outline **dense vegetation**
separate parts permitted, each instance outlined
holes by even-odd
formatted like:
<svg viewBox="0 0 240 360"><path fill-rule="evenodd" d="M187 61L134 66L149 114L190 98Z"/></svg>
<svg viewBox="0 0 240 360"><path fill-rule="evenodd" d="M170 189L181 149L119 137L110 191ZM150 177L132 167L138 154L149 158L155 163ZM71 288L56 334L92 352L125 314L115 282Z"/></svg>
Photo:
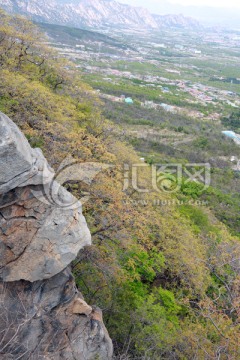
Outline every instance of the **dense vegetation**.
<svg viewBox="0 0 240 360"><path fill-rule="evenodd" d="M166 163L210 163L212 168L211 175L211 183L212 187L206 192L192 195L204 201L208 201L209 205L217 218L226 224L234 234L239 236L240 232L240 217L239 210L240 196L239 192L240 180L239 172L234 171L231 167L230 156L234 155L240 160L240 147L230 140L223 136L221 132L224 126L228 129L236 130L240 123L238 110L228 115L230 116L222 118L222 125L217 122L195 119L182 114L172 114L160 109L146 109L137 104L126 106L122 104L105 101L104 112L105 116L121 127L127 138L141 156L145 157L147 162L159 164Z"/></svg>
<svg viewBox="0 0 240 360"><path fill-rule="evenodd" d="M123 163L132 164L139 162L139 156L122 138L122 134L115 124L105 119L102 113L103 106L90 87L84 84L72 64L58 58L56 54L43 45L43 38L34 25L19 17L11 18L0 11L0 109L13 119L22 129L32 145L43 150L51 165L57 169L62 160L69 155L80 161L95 161L108 163L115 166L101 173L90 188L81 183L70 182L65 185L79 198L87 191L91 193L91 200L85 204L85 215L92 233L93 245L81 252L73 268L79 288L89 303L101 306L104 311L105 322L114 343L116 359L152 359L238 359L240 355L238 344L240 334L239 323L239 238L231 235L227 227L219 221L208 206L200 206L195 202L199 197L200 191L193 183L183 186L179 194L175 195L164 193L139 193L131 188L123 191ZM148 187L150 181L150 167L145 167L139 179L139 187ZM156 196L163 206L157 206L154 200ZM214 189L216 196L224 196ZM189 124L179 125L188 128Z"/></svg>

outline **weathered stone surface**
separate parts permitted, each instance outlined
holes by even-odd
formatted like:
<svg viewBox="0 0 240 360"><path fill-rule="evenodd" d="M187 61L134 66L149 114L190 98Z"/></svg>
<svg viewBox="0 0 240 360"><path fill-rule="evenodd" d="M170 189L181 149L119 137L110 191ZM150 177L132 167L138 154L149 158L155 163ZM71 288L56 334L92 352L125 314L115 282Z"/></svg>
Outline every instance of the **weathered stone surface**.
<svg viewBox="0 0 240 360"><path fill-rule="evenodd" d="M33 282L20 281L12 283L6 283L0 282L0 326L1 332L0 351L0 356L1 360L14 360L18 359L25 360L92 360L108 360L112 358L112 342L104 325L101 320L95 320L90 316L73 314L72 308L77 299L81 298L81 294L77 290L75 286L74 280L69 270L66 270L61 273L48 280Z"/></svg>
<svg viewBox="0 0 240 360"><path fill-rule="evenodd" d="M80 207L73 209L64 210L60 208L44 204L33 196L31 187L27 187L16 189L6 195L0 196L0 247L1 251L0 258L0 278L5 281L11 281L22 280L35 281L50 278L63 270L75 259L79 251L82 247L91 243L91 237L85 219L82 215Z"/></svg>
<svg viewBox="0 0 240 360"><path fill-rule="evenodd" d="M7 360L110 360L112 356L112 343L101 317L96 315L96 311L83 300L81 294L77 291L73 277L67 267L76 257L81 248L91 244L91 236L81 209L81 204L69 193L55 181L53 173L40 149L32 149L24 136L12 121L0 112L0 278L0 360ZM54 192L46 194L46 189Z"/></svg>
<svg viewBox="0 0 240 360"><path fill-rule="evenodd" d="M79 298L77 298L74 303L73 305L73 309L72 310L73 314L83 314L87 316L91 314L93 309L92 308L92 307L87 304L83 299Z"/></svg>
<svg viewBox="0 0 240 360"><path fill-rule="evenodd" d="M5 193L17 187L31 185L36 185L45 183L51 180L54 176L54 171L49 166L40 149L32 149L27 140L15 124L7 116L0 112L0 190L0 194Z"/></svg>
<svg viewBox="0 0 240 360"><path fill-rule="evenodd" d="M39 149L32 149L26 139L14 123L0 112L0 133L1 137L0 150L0 163L1 167L0 178L0 188L1 192L0 199L0 279L7 281L25 280L34 281L46 279L55 275L67 267L76 257L79 251L83 246L91 244L91 235L81 211L81 204L64 189L55 182L55 186L61 196L60 205L71 203L75 204L74 208L57 206L48 202L44 202L44 195L45 189L42 184L49 180L51 185L55 173L49 168L46 160ZM35 193L42 196L35 197Z"/></svg>
<svg viewBox="0 0 240 360"><path fill-rule="evenodd" d="M0 113L0 166L1 170L0 175L0 184L6 183L17 176L30 171L32 167L32 159L31 148L29 144L24 136L19 130L15 124L8 118L4 114Z"/></svg>

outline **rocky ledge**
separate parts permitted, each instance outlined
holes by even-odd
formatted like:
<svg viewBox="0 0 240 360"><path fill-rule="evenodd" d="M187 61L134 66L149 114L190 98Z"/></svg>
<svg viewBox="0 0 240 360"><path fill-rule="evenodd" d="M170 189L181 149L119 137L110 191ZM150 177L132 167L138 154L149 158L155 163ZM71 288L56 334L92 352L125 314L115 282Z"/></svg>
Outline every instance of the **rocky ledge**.
<svg viewBox="0 0 240 360"><path fill-rule="evenodd" d="M74 360L92 360L96 359L107 360L112 358L112 342L103 323L100 309L89 306L83 299L80 292L76 288L74 280L68 267L83 247L91 244L91 236L81 209L81 204L68 193L65 189L54 183L54 172L49 166L40 149L32 149L27 140L15 124L4 114L0 113L0 277L0 358L4 360L17 359L25 360L29 359ZM61 197L61 202L75 205L63 207L44 201L43 197L35 195L43 194L50 183L57 187Z"/></svg>

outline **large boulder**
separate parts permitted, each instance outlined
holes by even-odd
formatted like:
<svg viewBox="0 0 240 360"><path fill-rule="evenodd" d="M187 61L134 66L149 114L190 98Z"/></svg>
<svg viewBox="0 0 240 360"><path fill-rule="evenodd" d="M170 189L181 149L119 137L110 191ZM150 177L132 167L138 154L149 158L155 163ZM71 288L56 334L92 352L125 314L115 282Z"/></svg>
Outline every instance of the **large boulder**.
<svg viewBox="0 0 240 360"><path fill-rule="evenodd" d="M48 165L46 160L39 149L32 149L27 140L16 125L6 116L0 112L0 163L1 167L0 180L0 279L7 281L25 280L34 281L50 278L65 269L76 257L81 248L91 244L91 236L81 209L81 204L61 186L55 186L61 194L62 204L71 202L74 206L65 207L58 204L45 202L44 194L47 182L53 185L54 172Z"/></svg>

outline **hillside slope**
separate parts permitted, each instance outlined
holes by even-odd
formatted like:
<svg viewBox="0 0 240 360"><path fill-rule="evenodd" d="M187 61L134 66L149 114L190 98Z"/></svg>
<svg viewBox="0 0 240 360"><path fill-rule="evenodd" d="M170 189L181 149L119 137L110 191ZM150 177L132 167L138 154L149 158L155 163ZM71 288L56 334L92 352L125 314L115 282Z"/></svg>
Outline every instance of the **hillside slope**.
<svg viewBox="0 0 240 360"><path fill-rule="evenodd" d="M120 49L129 47L128 45L121 42L109 36L107 36L98 32L90 31L85 29L73 28L66 26L58 25L43 23L36 23L39 28L49 36L53 40L57 41L61 40L61 42L67 44L71 46L76 46L79 42L83 43L92 42L100 42L105 45L114 47Z"/></svg>
<svg viewBox="0 0 240 360"><path fill-rule="evenodd" d="M73 64L59 58L58 54L46 47L46 41L34 26L22 18L9 16L1 11L0 84L0 111L10 116L24 133L33 150L34 160L40 173L47 163L37 161L36 154L41 154L40 148L51 166L61 174L69 162L88 165L93 162L106 165L89 186L89 179L85 176L85 182L73 179L74 171L62 179L65 194L70 192L76 198L85 200L83 212L92 235L92 245L81 248L81 244L89 243L89 238L82 242L81 232L77 231L82 214L77 217L74 210L66 210L65 223L61 216L52 217L48 204L43 203L30 192L30 188L4 188L8 196L3 195L0 219L2 223L0 235L1 256L1 286L0 349L0 358L16 360L20 356L25 360L29 358L29 348L34 349L33 360L58 355L64 359L83 358L82 353L88 360L100 357L105 360L111 353L111 342L103 325L98 305L103 309L104 319L114 346L115 359L192 359L239 358L239 259L240 255L239 238L231 235L227 227L217 220L208 205L199 205L198 188L194 182L188 182L178 195L150 190L148 194L136 190L136 184L130 182L129 172L139 164L139 156L130 145L123 141L119 129L102 115L102 105L92 88L83 83ZM26 181L32 180L36 172L20 172L32 161L31 157L23 164L13 153L1 174L1 185L18 183L17 168ZM152 184L151 167L140 162L141 169L137 183L141 190ZM79 254L71 265L75 284L69 270L62 270L74 257L80 248ZM43 188L36 177L32 186L37 190ZM42 242L36 242L39 237L38 229L42 226ZM51 198L59 212L59 198ZM15 163L15 171L11 171L10 160ZM79 291L83 294L87 304L83 302ZM39 271L32 272L34 263ZM77 299L76 309L71 307ZM57 245L62 248L57 255ZM17 270L11 272L11 264ZM25 261L21 264L21 253Z"/></svg>

